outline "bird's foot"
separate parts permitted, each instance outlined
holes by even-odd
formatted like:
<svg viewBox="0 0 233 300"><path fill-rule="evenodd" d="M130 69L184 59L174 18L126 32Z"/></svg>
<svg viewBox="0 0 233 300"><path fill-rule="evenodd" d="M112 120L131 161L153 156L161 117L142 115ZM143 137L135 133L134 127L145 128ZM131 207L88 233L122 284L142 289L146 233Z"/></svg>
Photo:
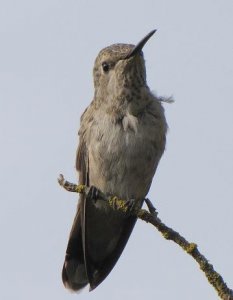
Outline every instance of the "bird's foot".
<svg viewBox="0 0 233 300"><path fill-rule="evenodd" d="M129 199L125 201L125 205L127 208L127 212L131 212L130 213L134 211L136 207L136 203L135 199Z"/></svg>
<svg viewBox="0 0 233 300"><path fill-rule="evenodd" d="M88 192L87 197L89 199L90 199L95 202L100 198L100 192L95 186L91 186Z"/></svg>
<svg viewBox="0 0 233 300"><path fill-rule="evenodd" d="M134 199L130 199L126 201L124 200L122 200L116 197L109 197L108 199L109 203L113 210L125 212L123 213L130 213L130 214L134 211L136 204L135 206L135 201Z"/></svg>

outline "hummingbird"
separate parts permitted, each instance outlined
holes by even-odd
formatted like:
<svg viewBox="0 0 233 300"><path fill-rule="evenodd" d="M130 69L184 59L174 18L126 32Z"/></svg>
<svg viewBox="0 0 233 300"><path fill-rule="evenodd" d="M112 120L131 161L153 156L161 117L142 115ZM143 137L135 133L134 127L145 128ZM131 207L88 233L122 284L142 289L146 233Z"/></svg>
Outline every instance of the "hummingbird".
<svg viewBox="0 0 233 300"><path fill-rule="evenodd" d="M94 86L94 99L81 116L79 135L79 144L76 157L76 166L79 176L79 184L97 188L107 195L112 195L140 208L149 190L154 175L161 157L165 149L167 125L161 99L151 92L146 81L146 72L144 56L142 50L144 46L156 30L154 30L147 34L137 45L119 43L106 47L100 51L95 61L93 70ZM108 275L114 267L126 245L137 220L136 216L114 209L106 202L94 197L94 192L87 196L80 196L75 217L69 238L62 273L63 285L72 291L78 291L89 284L91 290L95 289Z"/></svg>

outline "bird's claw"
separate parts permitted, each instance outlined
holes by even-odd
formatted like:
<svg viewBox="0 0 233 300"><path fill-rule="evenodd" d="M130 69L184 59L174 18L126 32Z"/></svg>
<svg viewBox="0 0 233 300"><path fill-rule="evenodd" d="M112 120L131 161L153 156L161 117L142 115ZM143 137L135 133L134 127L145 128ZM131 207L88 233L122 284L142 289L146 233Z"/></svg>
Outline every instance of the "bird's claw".
<svg viewBox="0 0 233 300"><path fill-rule="evenodd" d="M127 207L127 211L130 212L131 212L135 209L136 205L135 199L129 199L125 201L125 206Z"/></svg>
<svg viewBox="0 0 233 300"><path fill-rule="evenodd" d="M99 196L99 191L95 186L91 186L88 192L87 197L89 199L90 199L95 202L98 200Z"/></svg>

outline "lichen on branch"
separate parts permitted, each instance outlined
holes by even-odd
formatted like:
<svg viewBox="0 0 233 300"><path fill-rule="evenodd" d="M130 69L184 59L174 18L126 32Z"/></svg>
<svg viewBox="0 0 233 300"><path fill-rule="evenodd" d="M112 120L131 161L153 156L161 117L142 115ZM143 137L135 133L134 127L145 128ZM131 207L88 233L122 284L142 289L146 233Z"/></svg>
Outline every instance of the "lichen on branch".
<svg viewBox="0 0 233 300"><path fill-rule="evenodd" d="M178 245L187 253L192 256L199 265L200 268L204 273L209 282L215 289L220 299L227 300L233 300L233 292L227 285L224 281L222 277L219 273L215 271L213 265L209 263L205 256L199 252L197 245L193 242L189 242L182 236L177 232L163 223L158 217L158 213L149 199L145 199L146 205L147 203L148 210L137 208L130 209L130 211L126 201L115 196L108 197L101 191L95 188L98 194L98 199L105 201L114 209L116 209L125 213L129 213L144 221L153 225L162 234L165 239L170 240L174 242ZM58 181L61 186L68 191L78 193L89 195L88 194L91 188L84 185L77 185L69 182L64 179L63 175L59 175Z"/></svg>

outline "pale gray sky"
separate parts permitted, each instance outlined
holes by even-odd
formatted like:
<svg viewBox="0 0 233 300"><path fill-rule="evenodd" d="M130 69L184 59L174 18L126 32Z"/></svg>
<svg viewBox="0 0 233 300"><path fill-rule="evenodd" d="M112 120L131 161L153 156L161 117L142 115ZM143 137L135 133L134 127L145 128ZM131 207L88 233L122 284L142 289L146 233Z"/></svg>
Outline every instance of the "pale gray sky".
<svg viewBox="0 0 233 300"><path fill-rule="evenodd" d="M1 240L0 299L6 300L77 299L83 300L90 299L180 299L217 299L216 295L194 261L171 242L167 241L151 226L139 221L119 262L101 286L90 294L86 288L80 295L73 295L63 288L60 275L68 237L74 214L77 200L76 195L67 193L58 186L56 179L59 173L63 172L67 178L74 181L76 177L74 164L80 115L91 100L93 95L92 70L94 60L100 49L115 42L136 43L151 30L157 27L158 31L144 48L149 86L160 95L173 95L176 101L173 105L165 104L167 119L170 127L166 152L162 159L149 195L158 209L161 218L170 226L179 231L188 239L197 243L200 249L226 280L229 286L233 287L233 260L232 256L233 242L233 158L233 61L232 57L233 43L233 0L159 1L51 0L9 0L0 2L0 142L1 146L0 231Z"/></svg>

